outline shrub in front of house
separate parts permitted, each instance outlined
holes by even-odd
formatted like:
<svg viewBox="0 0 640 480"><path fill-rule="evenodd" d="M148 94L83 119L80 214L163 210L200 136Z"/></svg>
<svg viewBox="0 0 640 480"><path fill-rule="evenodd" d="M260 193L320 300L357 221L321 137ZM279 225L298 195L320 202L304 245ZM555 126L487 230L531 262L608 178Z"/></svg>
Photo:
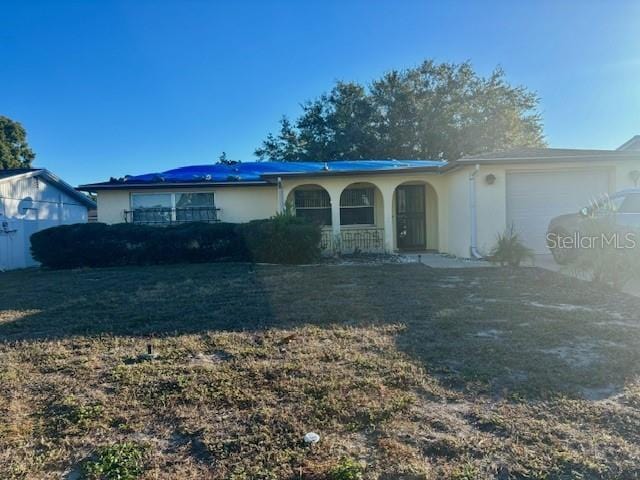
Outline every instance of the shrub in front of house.
<svg viewBox="0 0 640 480"><path fill-rule="evenodd" d="M189 262L210 262L230 260L245 260L247 256L243 240L238 236L237 225L228 223L192 223L163 227L158 227L130 224L85 224L65 225L43 230L32 235L31 240L32 257L44 266L54 268L96 267Z"/></svg>
<svg viewBox="0 0 640 480"><path fill-rule="evenodd" d="M236 224L228 223L188 223L163 228L153 227L147 227L145 243L139 254L139 263L147 264L176 263L184 262L191 263L226 261L244 261L247 257L243 241L238 235ZM165 231L158 235L158 230Z"/></svg>
<svg viewBox="0 0 640 480"><path fill-rule="evenodd" d="M105 247L109 246L109 250L117 250L117 246L105 239L109 228L106 224L82 224L64 225L47 229L34 233L31 237L31 252L34 259L45 266L53 268L72 268L86 265L99 266L107 265L113 259L111 251L106 251ZM117 254L124 253L118 250ZM100 252L99 257L96 252Z"/></svg>
<svg viewBox="0 0 640 480"><path fill-rule="evenodd" d="M301 264L317 262L320 257L321 251L320 246L321 230L319 225L310 223L287 213L283 213L266 220L256 220L245 224L239 225L238 229L246 247L251 261L260 263Z"/></svg>
<svg viewBox="0 0 640 480"><path fill-rule="evenodd" d="M521 240L513 225L511 225L503 234L499 234L497 238L496 243L492 249L488 258L491 262L500 264L502 266L519 267L524 260L532 260L536 257L534 251L526 246Z"/></svg>
<svg viewBox="0 0 640 480"><path fill-rule="evenodd" d="M320 227L289 215L277 215L271 219L251 222L246 224L216 223L190 223L161 227L123 223L112 225L93 223L58 226L35 233L31 238L32 257L46 267L55 268L105 267L110 266L233 261L248 261L293 264L316 262L320 255Z"/></svg>

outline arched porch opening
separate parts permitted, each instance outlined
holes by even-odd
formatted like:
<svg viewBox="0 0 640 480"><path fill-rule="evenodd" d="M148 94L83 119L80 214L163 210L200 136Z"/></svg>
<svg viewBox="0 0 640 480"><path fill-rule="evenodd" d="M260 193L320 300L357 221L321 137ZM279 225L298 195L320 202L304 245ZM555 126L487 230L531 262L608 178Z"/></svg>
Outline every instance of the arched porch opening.
<svg viewBox="0 0 640 480"><path fill-rule="evenodd" d="M401 251L423 251L428 250L437 251L439 247L438 241L439 237L438 226L438 196L432 185L425 181L412 181L402 183L395 188L392 209L394 217L394 249Z"/></svg>
<svg viewBox="0 0 640 480"><path fill-rule="evenodd" d="M348 185L342 191L340 197L340 240L342 253L366 252L373 253L380 253L384 251L384 209L382 192L375 184L367 182L357 182Z"/></svg>
<svg viewBox="0 0 640 480"><path fill-rule="evenodd" d="M303 218L313 223L317 223L323 227L331 227L332 223L331 206L331 199L328 191L321 186L316 184L306 184L295 187L289 194L286 201L287 208L290 208L293 214L298 217Z"/></svg>
<svg viewBox="0 0 640 480"><path fill-rule="evenodd" d="M335 242L332 224L332 206L331 197L328 191L320 185L314 184L304 184L297 186L290 191L286 200L286 206L295 216L320 225L322 234L321 236L320 247L323 252L328 253L335 250Z"/></svg>

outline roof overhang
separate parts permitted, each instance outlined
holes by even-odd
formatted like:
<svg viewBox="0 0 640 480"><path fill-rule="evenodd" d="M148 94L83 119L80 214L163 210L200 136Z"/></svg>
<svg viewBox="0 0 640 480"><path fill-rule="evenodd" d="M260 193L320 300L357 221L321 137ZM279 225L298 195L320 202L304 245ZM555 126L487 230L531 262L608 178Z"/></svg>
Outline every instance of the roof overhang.
<svg viewBox="0 0 640 480"><path fill-rule="evenodd" d="M81 185L77 187L78 190L90 192L117 190L149 190L172 189L178 188L183 189L194 189L226 187L256 187L275 186L275 182L265 181L255 181L251 182L181 182L131 183L127 182L101 183Z"/></svg>
<svg viewBox="0 0 640 480"><path fill-rule="evenodd" d="M506 156L497 158L477 158L469 157L460 159L456 161L457 164L462 165L489 164L503 164L536 163L548 163L605 161L620 160L640 160L640 153L636 152L614 152L605 154L585 154L569 155L547 156L533 156L511 157Z"/></svg>
<svg viewBox="0 0 640 480"><path fill-rule="evenodd" d="M430 166L428 167L413 167L373 170L330 171L300 172L288 172L263 174L263 178L271 179L282 178L299 178L312 177L316 178L321 177L347 176L362 175L370 176L375 175L379 175L417 173L439 173L445 170L445 166Z"/></svg>

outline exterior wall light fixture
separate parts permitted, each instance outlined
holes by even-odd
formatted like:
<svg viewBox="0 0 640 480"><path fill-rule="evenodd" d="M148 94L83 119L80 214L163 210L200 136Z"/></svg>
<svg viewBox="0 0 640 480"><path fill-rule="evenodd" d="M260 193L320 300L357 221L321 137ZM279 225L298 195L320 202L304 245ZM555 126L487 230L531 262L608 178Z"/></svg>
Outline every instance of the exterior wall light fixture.
<svg viewBox="0 0 640 480"><path fill-rule="evenodd" d="M488 185L492 185L494 184L496 180L496 176L495 175L490 173L491 174L486 175L485 180L485 181Z"/></svg>

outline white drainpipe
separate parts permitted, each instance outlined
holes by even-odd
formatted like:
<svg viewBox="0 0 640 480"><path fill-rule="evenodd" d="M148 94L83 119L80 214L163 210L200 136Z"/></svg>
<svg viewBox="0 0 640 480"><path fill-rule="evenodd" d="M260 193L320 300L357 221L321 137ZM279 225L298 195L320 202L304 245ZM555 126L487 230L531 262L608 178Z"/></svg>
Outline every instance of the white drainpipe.
<svg viewBox="0 0 640 480"><path fill-rule="evenodd" d="M472 258L481 259L484 257L477 251L477 219L476 184L475 179L480 167L476 163L474 170L469 177L470 184L469 185L469 202L471 221L471 242L470 251Z"/></svg>
<svg viewBox="0 0 640 480"><path fill-rule="evenodd" d="M282 181L281 177L278 177L277 180L278 203L278 212L280 213L284 212L285 208L284 194L283 190Z"/></svg>

